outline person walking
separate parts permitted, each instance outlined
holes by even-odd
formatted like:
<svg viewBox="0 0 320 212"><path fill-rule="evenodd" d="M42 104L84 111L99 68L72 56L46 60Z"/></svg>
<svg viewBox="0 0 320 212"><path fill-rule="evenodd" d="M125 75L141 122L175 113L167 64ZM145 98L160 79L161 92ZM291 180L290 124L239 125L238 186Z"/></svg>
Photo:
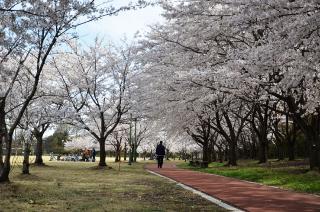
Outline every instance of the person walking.
<svg viewBox="0 0 320 212"><path fill-rule="evenodd" d="M158 168L162 168L163 163L163 159L165 155L165 146L164 148L163 143L164 142L160 141L160 145L159 143L156 148L156 153L158 164Z"/></svg>
<svg viewBox="0 0 320 212"><path fill-rule="evenodd" d="M95 148L92 148L92 162L95 162L96 152Z"/></svg>

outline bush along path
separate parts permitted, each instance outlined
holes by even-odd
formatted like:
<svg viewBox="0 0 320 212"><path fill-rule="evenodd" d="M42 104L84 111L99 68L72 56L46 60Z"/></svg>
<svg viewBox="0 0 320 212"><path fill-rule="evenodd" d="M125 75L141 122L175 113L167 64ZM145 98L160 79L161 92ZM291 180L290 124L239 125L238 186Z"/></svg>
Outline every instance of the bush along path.
<svg viewBox="0 0 320 212"><path fill-rule="evenodd" d="M166 165L161 169L157 168L155 164L150 164L146 166L146 169L154 172L205 193L228 204L247 211L265 211L289 211L305 211L303 212L312 211L320 211L320 197L315 195L299 193L280 189L275 187L267 186L263 185L221 176L177 168L171 164Z"/></svg>

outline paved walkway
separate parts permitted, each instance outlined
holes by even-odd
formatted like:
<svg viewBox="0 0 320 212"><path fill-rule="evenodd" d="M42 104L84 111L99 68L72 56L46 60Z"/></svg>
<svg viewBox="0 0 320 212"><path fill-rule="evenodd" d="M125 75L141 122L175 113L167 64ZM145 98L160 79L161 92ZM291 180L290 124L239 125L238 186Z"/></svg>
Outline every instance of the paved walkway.
<svg viewBox="0 0 320 212"><path fill-rule="evenodd" d="M158 169L155 164L148 164L145 169L152 171L203 192L228 204L234 206L243 210L255 212L255 211L262 212L272 211L305 212L320 212L320 197L318 196L293 192L276 188L234 179L226 177L203 173L189 170L179 169L171 164L165 164L162 169Z"/></svg>

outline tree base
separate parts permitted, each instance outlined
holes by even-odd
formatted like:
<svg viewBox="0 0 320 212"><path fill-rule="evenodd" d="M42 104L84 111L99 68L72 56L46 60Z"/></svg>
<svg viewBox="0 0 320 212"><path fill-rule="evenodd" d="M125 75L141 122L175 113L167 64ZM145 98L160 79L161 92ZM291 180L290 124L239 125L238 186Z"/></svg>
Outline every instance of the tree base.
<svg viewBox="0 0 320 212"><path fill-rule="evenodd" d="M259 161L258 164L264 164L268 162L264 160L263 161Z"/></svg>
<svg viewBox="0 0 320 212"><path fill-rule="evenodd" d="M101 162L103 163L99 162L98 166L101 167L106 167L108 165L104 162Z"/></svg>
<svg viewBox="0 0 320 212"><path fill-rule="evenodd" d="M46 164L42 162L43 163L36 163L36 162L32 165L39 166L46 166Z"/></svg>
<svg viewBox="0 0 320 212"><path fill-rule="evenodd" d="M99 166L95 166L90 169L97 170L109 170L113 168L110 166L101 166L97 165Z"/></svg>
<svg viewBox="0 0 320 212"><path fill-rule="evenodd" d="M10 183L9 177L7 177L3 176L5 177L0 177L0 184L5 184Z"/></svg>

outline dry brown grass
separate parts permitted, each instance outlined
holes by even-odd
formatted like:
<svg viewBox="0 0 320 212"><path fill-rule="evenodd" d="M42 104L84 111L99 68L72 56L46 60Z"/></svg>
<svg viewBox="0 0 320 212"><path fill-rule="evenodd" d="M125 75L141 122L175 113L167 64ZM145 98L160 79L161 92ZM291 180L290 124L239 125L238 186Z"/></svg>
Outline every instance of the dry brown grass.
<svg viewBox="0 0 320 212"><path fill-rule="evenodd" d="M137 163L132 166L122 163L120 173L118 170L118 164L108 163L113 169L96 169L96 163L76 162L50 162L46 161L47 166L38 167L32 166L30 170L32 175L20 175L20 167L14 168L11 178L12 182L10 184L0 185L0 211L222 211L211 203L194 194L179 187L177 185L159 177L147 173L143 168L144 163Z"/></svg>

